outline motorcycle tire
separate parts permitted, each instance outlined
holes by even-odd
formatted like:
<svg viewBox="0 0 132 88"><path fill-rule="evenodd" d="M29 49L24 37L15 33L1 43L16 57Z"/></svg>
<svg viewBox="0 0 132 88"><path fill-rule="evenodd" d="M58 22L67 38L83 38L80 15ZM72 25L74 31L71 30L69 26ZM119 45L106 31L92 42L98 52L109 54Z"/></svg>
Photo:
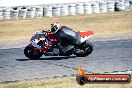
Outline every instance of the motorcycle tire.
<svg viewBox="0 0 132 88"><path fill-rule="evenodd" d="M33 59L37 59L41 57L43 54L43 53L38 50L35 51L37 52L33 52L31 47L26 46L24 50L24 52L25 56L33 60Z"/></svg>
<svg viewBox="0 0 132 88"><path fill-rule="evenodd" d="M87 41L79 46L82 47L80 49L84 51L80 53L76 53L76 56L80 57L84 57L87 56L92 53L93 49L93 46L91 42Z"/></svg>

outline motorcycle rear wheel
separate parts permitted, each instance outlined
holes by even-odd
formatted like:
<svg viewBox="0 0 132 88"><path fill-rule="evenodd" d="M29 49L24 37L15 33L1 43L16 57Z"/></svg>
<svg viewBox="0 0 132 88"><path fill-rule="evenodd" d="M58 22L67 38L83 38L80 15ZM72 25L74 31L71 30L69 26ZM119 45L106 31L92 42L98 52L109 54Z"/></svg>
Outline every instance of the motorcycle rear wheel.
<svg viewBox="0 0 132 88"><path fill-rule="evenodd" d="M76 53L76 56L80 57L84 57L87 56L92 53L93 49L93 46L91 42L87 41L79 46L82 47L80 49L84 52L78 53Z"/></svg>
<svg viewBox="0 0 132 88"><path fill-rule="evenodd" d="M24 52L25 56L31 59L36 59L40 58L43 54L43 52L39 52L41 51L39 49L34 51L34 53L32 47L26 46L24 50Z"/></svg>

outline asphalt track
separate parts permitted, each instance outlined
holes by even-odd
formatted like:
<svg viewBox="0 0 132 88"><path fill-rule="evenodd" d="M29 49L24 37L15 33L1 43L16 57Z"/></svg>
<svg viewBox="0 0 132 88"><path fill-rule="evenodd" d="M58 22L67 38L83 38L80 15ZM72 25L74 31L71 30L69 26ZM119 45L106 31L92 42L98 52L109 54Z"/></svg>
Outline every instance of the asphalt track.
<svg viewBox="0 0 132 88"><path fill-rule="evenodd" d="M25 57L23 53L23 49L25 48L2 48L3 45L5 45L1 43L0 46L0 82L11 82L11 81L36 79L51 78L62 77L69 76L73 76L77 73L77 69L79 66L80 65L89 73L103 73L126 72L132 72L132 37L128 37L130 38L119 38L115 39L115 38L102 41L95 41L93 42L94 48L94 50L92 54L86 57L77 57L73 56L67 57L43 57L37 60L31 60ZM24 44L21 46L25 46ZM8 43L8 44L12 45L9 43Z"/></svg>

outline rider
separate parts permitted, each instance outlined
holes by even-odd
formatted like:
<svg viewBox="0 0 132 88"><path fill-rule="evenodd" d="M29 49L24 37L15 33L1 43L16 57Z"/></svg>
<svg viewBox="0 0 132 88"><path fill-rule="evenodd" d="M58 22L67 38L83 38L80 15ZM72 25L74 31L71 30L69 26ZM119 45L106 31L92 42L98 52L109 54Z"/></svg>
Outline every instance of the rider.
<svg viewBox="0 0 132 88"><path fill-rule="evenodd" d="M51 26L51 32L53 32L58 38L61 44L62 42L63 44L63 52L66 52L74 48L74 46L75 46L80 43L80 42L79 38L80 40L79 36L80 37L78 32L76 32L69 28L65 26L63 26L58 22L54 23L52 23ZM69 42L68 43L68 44L65 43Z"/></svg>

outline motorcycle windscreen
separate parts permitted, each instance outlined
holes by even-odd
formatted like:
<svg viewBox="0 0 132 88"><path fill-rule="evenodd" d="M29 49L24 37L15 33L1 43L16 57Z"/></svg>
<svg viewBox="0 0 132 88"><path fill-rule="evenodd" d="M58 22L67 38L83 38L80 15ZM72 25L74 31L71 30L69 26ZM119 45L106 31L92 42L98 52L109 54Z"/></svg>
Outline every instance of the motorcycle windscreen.
<svg viewBox="0 0 132 88"><path fill-rule="evenodd" d="M41 48L38 44L39 41L41 40L45 40L45 36L42 34L34 34L31 39L31 43L34 47Z"/></svg>
<svg viewBox="0 0 132 88"><path fill-rule="evenodd" d="M46 37L42 34L34 34L31 39L32 40L38 39L39 41L40 38L44 38Z"/></svg>

